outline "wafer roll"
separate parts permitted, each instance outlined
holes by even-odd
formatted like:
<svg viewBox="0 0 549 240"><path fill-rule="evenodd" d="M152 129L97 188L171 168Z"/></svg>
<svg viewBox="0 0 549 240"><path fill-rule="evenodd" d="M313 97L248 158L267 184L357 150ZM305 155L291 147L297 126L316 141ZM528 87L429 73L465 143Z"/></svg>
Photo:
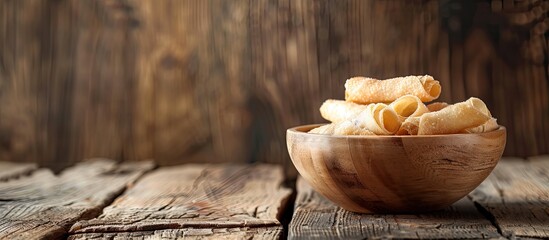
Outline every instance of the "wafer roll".
<svg viewBox="0 0 549 240"><path fill-rule="evenodd" d="M366 109L358 115L352 120L355 124L372 132L378 135L389 135L393 134L397 132L400 126L401 122L399 117L394 110L385 104L380 103L368 105Z"/></svg>
<svg viewBox="0 0 549 240"><path fill-rule="evenodd" d="M384 80L362 77L355 77L347 80L345 84L345 100L361 104L378 103L389 103L404 95L413 95L418 97L423 102L428 102L438 98L441 92L441 87L439 82L435 80L429 75L423 76L414 76L400 77Z"/></svg>
<svg viewBox="0 0 549 240"><path fill-rule="evenodd" d="M401 125L399 129L396 134L399 135L417 135L418 133L419 124L420 120L420 117L408 117Z"/></svg>
<svg viewBox="0 0 549 240"><path fill-rule="evenodd" d="M479 126L470 128L464 130L465 133L479 133L492 131L497 129L499 126L496 119L495 118L491 118L483 124Z"/></svg>
<svg viewBox="0 0 549 240"><path fill-rule="evenodd" d="M491 118L491 116L487 115L487 108L483 101L477 98L472 97L466 101L451 105L448 106L438 111L426 113L421 116L418 131L418 135L447 134L459 133L469 128L476 127L483 124Z"/></svg>
<svg viewBox="0 0 549 240"><path fill-rule="evenodd" d="M323 134L336 135L375 135L374 133L364 128L360 127L354 123L355 122L348 120L330 124L318 127L309 131L311 133Z"/></svg>
<svg viewBox="0 0 549 240"><path fill-rule="evenodd" d="M341 100L328 99L321 105L320 110L321 116L325 119L332 122L340 122L345 120L349 120L353 118L361 112L365 110L367 106Z"/></svg>
<svg viewBox="0 0 549 240"><path fill-rule="evenodd" d="M409 117L415 117L420 116L425 113L429 111L423 102L417 97L413 95L406 95L397 99L389 105L399 116L401 121L405 121Z"/></svg>

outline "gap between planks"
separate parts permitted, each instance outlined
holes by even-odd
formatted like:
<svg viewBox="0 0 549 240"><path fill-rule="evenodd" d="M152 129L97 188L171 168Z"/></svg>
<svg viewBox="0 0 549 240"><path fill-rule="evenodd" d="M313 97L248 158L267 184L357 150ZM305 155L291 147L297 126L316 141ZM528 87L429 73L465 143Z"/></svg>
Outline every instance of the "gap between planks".
<svg viewBox="0 0 549 240"><path fill-rule="evenodd" d="M115 198L121 194L128 185L135 182L141 175L155 167L152 162L127 163L118 164L114 161L105 159L95 159L79 163L55 176L49 169L39 169L26 176L0 183L0 233L0 239L57 239L67 235L69 227L78 220L89 218L99 215L104 207L109 205Z"/></svg>
<svg viewBox="0 0 549 240"><path fill-rule="evenodd" d="M491 175L474 191L469 196L476 204L492 221L504 237L514 238L516 237L549 238L549 155L532 157L527 160L515 158L508 158L500 162Z"/></svg>
<svg viewBox="0 0 549 240"><path fill-rule="evenodd" d="M234 164L187 164L178 166L160 168L146 175L137 183L129 188L109 206L103 209L103 213L94 219L79 221L70 228L71 239L81 239L103 237L135 237L139 238L160 237L166 235L173 237L191 236L199 231L200 238L238 238L247 236L255 232L258 237L269 239L282 237L283 227L281 220L291 198L292 190L283 186L284 175L280 166L265 164L250 165Z"/></svg>
<svg viewBox="0 0 549 240"><path fill-rule="evenodd" d="M528 160L510 158L502 159L489 177L476 189L464 198L445 210L417 215L365 215L357 214L343 210L313 191L309 185L302 179L298 180L298 190L294 215L289 227L289 239L332 238L358 239L367 238L509 238L523 237L530 238L549 238L549 214L546 210L549 206L549 156L532 157Z"/></svg>

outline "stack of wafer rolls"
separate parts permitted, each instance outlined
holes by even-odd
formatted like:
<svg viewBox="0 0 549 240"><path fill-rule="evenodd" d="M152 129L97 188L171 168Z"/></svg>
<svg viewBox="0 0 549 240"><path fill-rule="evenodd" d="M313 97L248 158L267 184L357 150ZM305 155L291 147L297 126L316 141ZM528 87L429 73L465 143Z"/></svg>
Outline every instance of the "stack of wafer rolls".
<svg viewBox="0 0 549 240"><path fill-rule="evenodd" d="M441 84L430 75L414 76L400 77L383 80L363 77L354 77L347 80L345 84L345 100L327 99L320 108L321 116L332 123L311 130L310 133L320 134L343 135L426 135L464 133L475 133L491 131L498 128L497 120L493 117L483 101L477 98L472 97L465 101L454 104L450 104L443 102L431 102L439 97L441 90Z"/></svg>

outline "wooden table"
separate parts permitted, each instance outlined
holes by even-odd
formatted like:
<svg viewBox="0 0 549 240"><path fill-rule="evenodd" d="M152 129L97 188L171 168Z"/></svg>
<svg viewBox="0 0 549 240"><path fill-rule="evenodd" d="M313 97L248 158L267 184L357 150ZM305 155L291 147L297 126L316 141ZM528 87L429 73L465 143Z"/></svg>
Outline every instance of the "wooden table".
<svg viewBox="0 0 549 240"><path fill-rule="evenodd" d="M549 238L549 156L527 159L503 159L488 179L469 195L445 210L417 215L371 215L357 214L343 210L313 191L307 183L298 178L296 199L290 188L284 186L282 169L274 165L187 164L178 166L157 168L150 162L118 164L112 160L98 159L81 163L56 175L46 169L38 169L34 164L16 164L0 163L0 239L55 239L59 238L80 239L124 238L147 239L169 239L173 238L210 239L271 239L288 238L292 239L329 238L353 239L374 238L486 238L499 239L523 237L538 238ZM291 216L291 220L285 221L283 216Z"/></svg>

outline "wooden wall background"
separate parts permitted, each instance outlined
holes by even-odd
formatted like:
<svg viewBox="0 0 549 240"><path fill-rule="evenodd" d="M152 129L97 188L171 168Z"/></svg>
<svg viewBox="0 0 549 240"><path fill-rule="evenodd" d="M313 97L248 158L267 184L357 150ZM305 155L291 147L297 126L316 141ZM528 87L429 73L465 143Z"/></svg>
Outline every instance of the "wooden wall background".
<svg viewBox="0 0 549 240"><path fill-rule="evenodd" d="M442 101L457 102L474 95L484 99L500 122L509 129L506 155L531 156L549 152L548 27L549 1L530 0L474 1L427 0L423 1L323 0L298 1L288 0L205 0L167 1L108 0L98 1L66 0L1 0L0 5L0 160L34 161L57 170L88 157L106 157L131 161L152 158L164 165L201 161L218 162L272 162L284 164L290 177L295 174L286 151L285 129L294 125L322 122L317 109L326 98L343 98L343 81L350 76L363 75L383 78L402 75L429 73L441 81L443 86Z"/></svg>

